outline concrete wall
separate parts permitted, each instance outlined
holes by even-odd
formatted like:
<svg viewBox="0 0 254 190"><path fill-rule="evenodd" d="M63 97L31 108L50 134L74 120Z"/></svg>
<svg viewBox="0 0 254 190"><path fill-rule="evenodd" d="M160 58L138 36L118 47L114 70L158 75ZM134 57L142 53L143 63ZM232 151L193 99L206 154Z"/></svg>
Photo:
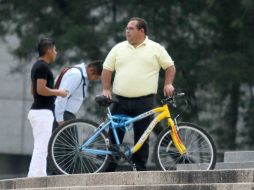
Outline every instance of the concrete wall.
<svg viewBox="0 0 254 190"><path fill-rule="evenodd" d="M17 64L21 64L11 55L10 56L10 51L17 45L18 41L15 37L8 37L6 42L0 41L0 84L1 88L0 93L0 154L4 153L7 154L9 153L14 154L30 154L32 150L33 143L31 129L27 119L27 113L32 102L32 98L29 92L28 85L29 87L29 71L31 66L29 64L24 70L25 74L19 73L12 73L13 67L14 69Z"/></svg>

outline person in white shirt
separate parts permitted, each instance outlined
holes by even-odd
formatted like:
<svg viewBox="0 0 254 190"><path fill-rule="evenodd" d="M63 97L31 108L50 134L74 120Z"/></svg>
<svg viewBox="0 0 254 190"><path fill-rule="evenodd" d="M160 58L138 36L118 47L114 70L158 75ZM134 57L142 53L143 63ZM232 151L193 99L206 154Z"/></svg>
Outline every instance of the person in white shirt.
<svg viewBox="0 0 254 190"><path fill-rule="evenodd" d="M78 64L71 68L64 74L60 84L59 89L65 90L68 92L68 96L64 97L57 97L55 103L55 118L58 125L62 125L65 121L76 118L76 116L75 116L78 112L81 106L86 95L88 85L89 81L93 81L100 80L101 76L102 69L102 61L93 61L87 65L84 63Z"/></svg>

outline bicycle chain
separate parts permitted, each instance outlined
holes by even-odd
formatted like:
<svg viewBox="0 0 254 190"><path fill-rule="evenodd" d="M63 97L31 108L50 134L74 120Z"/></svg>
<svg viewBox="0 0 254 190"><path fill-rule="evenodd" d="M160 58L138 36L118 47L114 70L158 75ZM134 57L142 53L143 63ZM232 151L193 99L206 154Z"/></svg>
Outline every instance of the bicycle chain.
<svg viewBox="0 0 254 190"><path fill-rule="evenodd" d="M120 147L116 145L112 145L108 148L113 151L112 158L114 162L119 163L130 162L131 160L131 154L128 155L130 156L126 156L124 152L128 151L131 152L130 148L125 144L121 144ZM124 149L123 151L120 149ZM121 160L122 159L124 160Z"/></svg>

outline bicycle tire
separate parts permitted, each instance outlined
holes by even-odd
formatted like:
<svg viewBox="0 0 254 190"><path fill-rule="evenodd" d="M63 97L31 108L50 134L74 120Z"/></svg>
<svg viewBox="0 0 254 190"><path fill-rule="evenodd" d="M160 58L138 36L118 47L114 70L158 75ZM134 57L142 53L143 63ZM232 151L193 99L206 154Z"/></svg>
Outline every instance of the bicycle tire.
<svg viewBox="0 0 254 190"><path fill-rule="evenodd" d="M96 173L104 171L107 167L109 163L109 155L97 155L81 151L81 145L89 138L93 135L97 127L98 129L98 124L92 121L81 119L75 119L66 122L55 130L50 139L48 149L49 155L50 165L54 167L53 171L55 171L60 174L75 174L92 173ZM109 138L108 140L106 133L102 132L102 133L98 135L94 141L90 144L90 148L95 149L99 148L107 151L110 144Z"/></svg>
<svg viewBox="0 0 254 190"><path fill-rule="evenodd" d="M174 145L170 135L171 131L169 128L162 131L158 137L155 146L155 151L154 153L156 165L163 170L209 170L214 169L216 162L216 149L212 138L206 131L199 127L194 124L190 123L183 122L178 124L178 134L180 137L187 150L187 154L181 155Z"/></svg>

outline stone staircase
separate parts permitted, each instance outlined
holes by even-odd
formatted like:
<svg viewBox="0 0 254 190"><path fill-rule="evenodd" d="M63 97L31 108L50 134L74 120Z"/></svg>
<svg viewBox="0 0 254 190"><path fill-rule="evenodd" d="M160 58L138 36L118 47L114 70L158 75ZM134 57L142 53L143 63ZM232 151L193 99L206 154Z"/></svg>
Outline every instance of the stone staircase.
<svg viewBox="0 0 254 190"><path fill-rule="evenodd" d="M164 190L168 189L179 190L254 190L254 185L253 181L254 177L254 169L252 170L224 170L202 171L172 171L168 172L162 171L132 172L99 173L97 174L69 175L50 176L46 177L10 179L0 181L0 189L26 189L33 190L31 189L64 190L77 190L81 189L98 190Z"/></svg>
<svg viewBox="0 0 254 190"><path fill-rule="evenodd" d="M24 178L0 180L0 189L26 189L31 190L35 189L60 190L79 190L83 189L96 190L162 190L170 189L177 190L254 190L254 151L233 151L224 153L224 162L217 162L215 170L209 171L187 171L189 166L185 168L184 167L180 168L180 171L158 171L136 172L125 172L103 173L95 174L73 175L64 175L33 178ZM150 167L155 170L155 166Z"/></svg>
<svg viewBox="0 0 254 190"><path fill-rule="evenodd" d="M215 170L216 169L242 169L247 168L245 169L254 168L254 151L230 151L224 153L224 162L217 162Z"/></svg>

